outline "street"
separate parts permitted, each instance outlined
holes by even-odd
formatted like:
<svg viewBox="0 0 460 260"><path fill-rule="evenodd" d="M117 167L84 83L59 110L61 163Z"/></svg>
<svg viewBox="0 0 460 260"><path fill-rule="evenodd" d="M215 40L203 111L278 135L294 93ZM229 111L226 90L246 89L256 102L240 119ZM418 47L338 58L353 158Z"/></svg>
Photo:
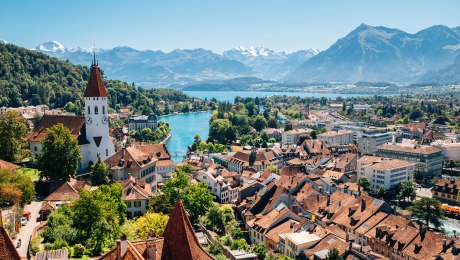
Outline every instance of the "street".
<svg viewBox="0 0 460 260"><path fill-rule="evenodd" d="M24 211L28 211L31 212L31 217L30 219L25 226L22 227L14 243L15 247L17 244L17 240L21 238L21 247L17 249L21 257L26 257L27 255L27 251L30 238L31 235L34 228L40 224L41 223L37 221L39 217L39 213L41 206L42 202L32 201L31 204L25 206L25 207Z"/></svg>

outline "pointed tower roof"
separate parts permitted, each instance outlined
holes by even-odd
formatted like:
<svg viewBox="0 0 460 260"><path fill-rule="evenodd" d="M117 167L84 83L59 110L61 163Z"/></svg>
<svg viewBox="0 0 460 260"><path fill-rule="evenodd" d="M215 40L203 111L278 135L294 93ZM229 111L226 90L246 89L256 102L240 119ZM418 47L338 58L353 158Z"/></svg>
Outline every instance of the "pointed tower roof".
<svg viewBox="0 0 460 260"><path fill-rule="evenodd" d="M164 239L162 255L161 259L213 259L201 246L195 235L194 231L180 199L178 199L175 204L174 208L163 234Z"/></svg>
<svg viewBox="0 0 460 260"><path fill-rule="evenodd" d="M93 62L90 69L90 75L86 89L84 93L84 97L107 97L107 92L102 79L100 72L100 70L96 61L95 55L94 53L94 57Z"/></svg>
<svg viewBox="0 0 460 260"><path fill-rule="evenodd" d="M20 260L21 258L14 245L10 238L6 232L6 231L1 225L0 228L0 259Z"/></svg>

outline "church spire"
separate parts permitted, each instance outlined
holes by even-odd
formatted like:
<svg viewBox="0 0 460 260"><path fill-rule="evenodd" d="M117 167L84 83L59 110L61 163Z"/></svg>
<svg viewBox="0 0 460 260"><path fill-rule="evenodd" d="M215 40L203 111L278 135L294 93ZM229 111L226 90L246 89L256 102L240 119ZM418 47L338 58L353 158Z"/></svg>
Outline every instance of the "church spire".
<svg viewBox="0 0 460 260"><path fill-rule="evenodd" d="M98 66L98 63L96 59L96 54L94 49L93 51L93 59L92 64L90 70L90 75L86 89L84 93L84 97L107 97L108 95L101 76L100 74L100 70Z"/></svg>
<svg viewBox="0 0 460 260"><path fill-rule="evenodd" d="M177 199L175 205L165 229L163 235L164 239L161 259L189 259L191 260L198 259L202 260L213 259L201 246L195 234L186 212L180 199Z"/></svg>

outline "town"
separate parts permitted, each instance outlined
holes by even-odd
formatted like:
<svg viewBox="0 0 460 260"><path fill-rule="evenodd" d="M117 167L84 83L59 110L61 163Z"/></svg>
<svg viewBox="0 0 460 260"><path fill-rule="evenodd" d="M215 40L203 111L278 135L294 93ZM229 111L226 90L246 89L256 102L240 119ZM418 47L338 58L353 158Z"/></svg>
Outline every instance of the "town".
<svg viewBox="0 0 460 260"><path fill-rule="evenodd" d="M43 105L0 108L0 259L13 259L251 259L456 259L460 257L459 222L460 102L455 94L402 95L328 99L279 96L256 98L236 97L233 103L196 99L178 110L185 113L201 110L211 111L208 137L197 135L188 144L188 151L178 162L165 145L172 136L170 126L159 118L155 111L168 114L176 110L173 99L155 103L155 107L148 110L122 106L114 107L95 55L80 106L69 104L62 108Z"/></svg>

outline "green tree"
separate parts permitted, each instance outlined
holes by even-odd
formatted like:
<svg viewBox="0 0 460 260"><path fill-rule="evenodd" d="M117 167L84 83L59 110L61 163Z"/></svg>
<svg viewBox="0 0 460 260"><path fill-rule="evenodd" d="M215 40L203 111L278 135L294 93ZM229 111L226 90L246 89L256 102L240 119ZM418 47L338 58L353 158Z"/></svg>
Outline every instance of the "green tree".
<svg viewBox="0 0 460 260"><path fill-rule="evenodd" d="M377 195L381 198L384 197L385 193L385 190L384 186L380 186L377 191Z"/></svg>
<svg viewBox="0 0 460 260"><path fill-rule="evenodd" d="M29 130L26 120L20 116L17 112L13 111L8 111L0 116L0 155L0 159L12 162L20 161L24 156L27 145L25 138Z"/></svg>
<svg viewBox="0 0 460 260"><path fill-rule="evenodd" d="M166 214L166 215L170 215L172 211L174 203L168 195L163 193L158 194L154 195L149 199L149 207L148 211L150 212Z"/></svg>
<svg viewBox="0 0 460 260"><path fill-rule="evenodd" d="M369 192L371 189L371 184L370 179L364 176L362 176L359 180L359 184L363 190Z"/></svg>
<svg viewBox="0 0 460 260"><path fill-rule="evenodd" d="M103 163L100 157L98 157L97 161L92 167L92 171L90 177L91 183L93 186L97 186L105 184L109 184L110 180L110 170L104 162Z"/></svg>
<svg viewBox="0 0 460 260"><path fill-rule="evenodd" d="M229 120L225 119L215 119L217 120L213 120L210 126L209 135L209 139L211 140L215 140L220 143L224 144L231 143L236 137L236 133L237 133L236 129Z"/></svg>
<svg viewBox="0 0 460 260"><path fill-rule="evenodd" d="M416 200L408 209L410 213L412 218L424 223L428 227L430 223L436 227L440 227L442 225L441 221L444 217L444 211L440 208L441 204L438 200L431 198L426 197L422 197L420 200Z"/></svg>
<svg viewBox="0 0 460 260"><path fill-rule="evenodd" d="M252 246L251 251L251 252L256 254L259 260L264 260L266 256L266 250L265 246L264 246L260 244L256 244Z"/></svg>
<svg viewBox="0 0 460 260"><path fill-rule="evenodd" d="M80 114L80 110L79 107L72 102L66 102L68 103L64 106L64 110L67 112L71 113Z"/></svg>
<svg viewBox="0 0 460 260"><path fill-rule="evenodd" d="M53 243L58 240L61 239L65 241L70 244L76 243L78 240L77 236L78 230L77 232L78 227L75 227L72 216L72 210L66 205L58 207L58 209L50 214L47 221L47 226L43 232L43 236L46 242L50 242Z"/></svg>
<svg viewBox="0 0 460 260"><path fill-rule="evenodd" d="M240 238L242 239L235 239L231 242L230 247L231 250L239 250L237 249L247 250L248 246L249 247L246 241L247 240Z"/></svg>
<svg viewBox="0 0 460 260"><path fill-rule="evenodd" d="M206 214L206 222L212 230L220 234L224 231L225 227L225 221L223 213L218 206L214 205L210 207L209 207L208 211Z"/></svg>
<svg viewBox="0 0 460 260"><path fill-rule="evenodd" d="M141 240L147 239L149 230L151 229L155 231L155 234L159 237L163 236L163 233L170 216L159 213L153 213L147 212L145 215L132 220L127 221L121 228L121 231L126 234L128 239L132 241Z"/></svg>
<svg viewBox="0 0 460 260"><path fill-rule="evenodd" d="M269 118L267 122L267 127L272 128L280 128L281 125L280 125L279 121L275 118Z"/></svg>
<svg viewBox="0 0 460 260"><path fill-rule="evenodd" d="M73 225L78 228L78 233L79 241L84 241L94 255L99 255L104 247L116 239L120 233L120 228L124 223L126 219L125 214L126 206L121 198L122 194L122 188L120 184L116 183L111 185L102 185L97 189L93 191L80 190L80 198L73 203L72 207Z"/></svg>
<svg viewBox="0 0 460 260"><path fill-rule="evenodd" d="M35 186L33 182L30 177L24 175L12 170L0 169L0 201L20 202L21 205L29 204L35 196ZM8 197L12 198L11 201L7 199Z"/></svg>
<svg viewBox="0 0 460 260"><path fill-rule="evenodd" d="M339 254L339 252L337 248L331 248L333 249L329 250L327 255L325 259L328 260L337 260L342 259Z"/></svg>
<svg viewBox="0 0 460 260"><path fill-rule="evenodd" d="M294 130L293 129L292 124L290 123L286 123L284 129L286 131Z"/></svg>
<svg viewBox="0 0 460 260"><path fill-rule="evenodd" d="M414 183L412 180L408 180L400 184L399 190L398 199L401 199L406 200L408 197L412 202L416 197L416 192Z"/></svg>
<svg viewBox="0 0 460 260"><path fill-rule="evenodd" d="M59 123L48 129L47 136L42 143L43 148L41 153L37 157L38 168L40 171L40 178L45 178L52 181L67 181L70 177L74 177L77 171L78 165L81 159L80 149L77 140L73 138L69 130L63 124Z"/></svg>
<svg viewBox="0 0 460 260"><path fill-rule="evenodd" d="M253 126L256 130L257 131L259 132L267 126L267 122L265 118L261 115L258 115L255 119Z"/></svg>

